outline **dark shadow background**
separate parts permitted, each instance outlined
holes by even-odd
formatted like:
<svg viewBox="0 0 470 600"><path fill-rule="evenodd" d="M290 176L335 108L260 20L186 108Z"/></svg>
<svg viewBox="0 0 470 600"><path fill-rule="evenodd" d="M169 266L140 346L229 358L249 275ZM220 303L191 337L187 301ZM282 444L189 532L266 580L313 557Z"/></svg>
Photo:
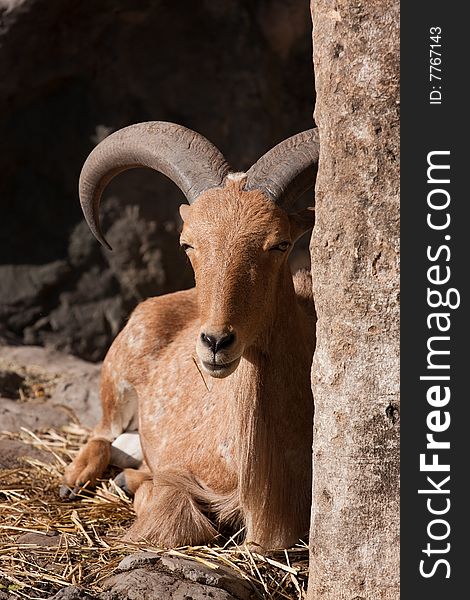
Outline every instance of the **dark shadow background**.
<svg viewBox="0 0 470 600"><path fill-rule="evenodd" d="M123 174L109 186L103 205L103 223L115 252L108 253L95 242L83 221L77 195L77 183L82 163L97 142L112 131L136 122L150 120L172 120L202 133L220 148L235 170L246 170L259 156L283 139L311 126L314 101L311 42L311 24L308 0L84 0L0 0L0 338L11 343L48 344L90 360L100 360L135 304L146 297L192 286L192 274L177 243L179 220L177 208L184 199L175 185L154 172L141 170ZM294 269L308 264L306 237L292 259Z"/></svg>

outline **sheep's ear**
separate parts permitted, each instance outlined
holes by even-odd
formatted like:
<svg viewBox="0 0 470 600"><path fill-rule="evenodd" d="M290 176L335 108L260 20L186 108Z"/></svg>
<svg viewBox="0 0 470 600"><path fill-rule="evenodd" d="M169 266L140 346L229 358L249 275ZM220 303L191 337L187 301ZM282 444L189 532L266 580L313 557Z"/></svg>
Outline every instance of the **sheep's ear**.
<svg viewBox="0 0 470 600"><path fill-rule="evenodd" d="M308 208L301 211L294 213L289 214L289 218L291 231L291 237L293 242L297 240L300 236L313 227L315 222L315 212L314 208Z"/></svg>
<svg viewBox="0 0 470 600"><path fill-rule="evenodd" d="M184 222L187 217L189 213L190 207L188 204L183 204L179 206L179 211L181 218L183 221Z"/></svg>

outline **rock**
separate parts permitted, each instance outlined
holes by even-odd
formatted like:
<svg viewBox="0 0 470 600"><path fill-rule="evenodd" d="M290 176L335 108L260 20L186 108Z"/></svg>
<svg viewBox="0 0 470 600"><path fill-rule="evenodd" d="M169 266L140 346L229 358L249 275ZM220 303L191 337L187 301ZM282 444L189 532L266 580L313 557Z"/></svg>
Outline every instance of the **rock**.
<svg viewBox="0 0 470 600"><path fill-rule="evenodd" d="M117 569L120 571L127 571L138 568L157 565L157 564L161 563L161 553L156 553L149 551L140 551L133 554L124 557L118 565Z"/></svg>
<svg viewBox="0 0 470 600"><path fill-rule="evenodd" d="M17 544L33 545L51 547L57 546L61 543L62 537L58 532L49 532L44 534L38 533L30 532L19 536L16 540Z"/></svg>
<svg viewBox="0 0 470 600"><path fill-rule="evenodd" d="M174 590L165 592L173 594L161 598L184 598L184 593L191 594L194 599L210 597L225 599L234 598L241 600L250 600L255 591L248 581L244 580L234 571L224 566L218 565L214 569L198 561L187 558L178 557L146 551L141 551L125 557L118 565L118 570L125 572L140 572L136 576L141 583L145 578L143 572L152 573L152 581L155 574L166 574L161 581L162 585L167 586L172 578L176 582L182 579L186 580L185 585L179 584ZM121 580L119 575L115 575L110 583L113 593L120 588L121 581L128 582L127 578ZM192 586L191 582L198 585ZM213 595L207 595L210 591ZM111 600L115 596L109 596Z"/></svg>
<svg viewBox="0 0 470 600"><path fill-rule="evenodd" d="M163 566L172 572L182 575L186 579L199 583L224 589L225 590L240 600L248 600L252 597L254 590L247 580L242 579L236 572L227 567L217 565L217 568L213 569L195 560L167 555L161 556L161 562Z"/></svg>
<svg viewBox="0 0 470 600"><path fill-rule="evenodd" d="M83 4L68 0L3 0L0 4L0 73L9 75L0 77L0 198L8 219L0 219L0 329L2 337L31 345L45 345L99 362L135 305L143 298L189 287L193 282L192 272L178 244L180 190L163 176L143 170L121 174L110 186L102 206L103 227L114 247L114 253L101 249L85 225L77 197L78 174L87 155L100 140L114 130L136 122L155 119L175 121L199 131L219 146L235 169L246 169L264 152L284 138L311 126L313 101L309 5L303 0L266 0L262 2L223 0L208 2L109 0ZM306 263L297 255L296 264Z"/></svg>
<svg viewBox="0 0 470 600"><path fill-rule="evenodd" d="M160 571L152 571L142 568L133 569L110 577L103 581L104 593L100 594L100 600L136 600L142 598L150 600L237 600L234 596L224 590L207 585L189 582L181 579L175 575L171 575Z"/></svg>
<svg viewBox="0 0 470 600"><path fill-rule="evenodd" d="M20 393L19 391L24 382L24 377L14 371L0 368L0 395L6 398L15 399L20 398Z"/></svg>
<svg viewBox="0 0 470 600"><path fill-rule="evenodd" d="M36 430L51 427L60 427L70 422L73 417L66 407L58 407L51 405L49 401L32 401L20 403L6 399L0 398L0 417L1 429L7 431L17 431L24 427L30 430Z"/></svg>
<svg viewBox="0 0 470 600"><path fill-rule="evenodd" d="M187 582L180 582L172 593L171 599L174 600L236 600L236 597L235 597L224 590L204 585L194 584Z"/></svg>
<svg viewBox="0 0 470 600"><path fill-rule="evenodd" d="M30 444L15 440L5 438L0 440L0 469L13 469L24 464L24 459L26 458L37 459L45 463L51 462L53 457L50 453L42 450ZM0 398L0 417L2 417L2 401ZM4 421L2 420L2 428L4 425Z"/></svg>
<svg viewBox="0 0 470 600"><path fill-rule="evenodd" d="M9 308L13 311L19 307L24 305L28 306L39 296L47 294L48 289L56 286L61 283L68 272L66 261L57 261L43 265L0 265L0 279L2 282L2 310L7 312Z"/></svg>
<svg viewBox="0 0 470 600"><path fill-rule="evenodd" d="M0 282L2 280L0 308L0 318L11 332L18 333L35 321L42 317L41 310L47 306L49 301L48 297L52 290L61 287L64 283L69 271L66 261L59 260L45 265L0 265Z"/></svg>
<svg viewBox="0 0 470 600"><path fill-rule="evenodd" d="M98 596L90 595L81 588L77 586L70 586L62 589L53 596L49 597L49 600L98 600Z"/></svg>
<svg viewBox="0 0 470 600"><path fill-rule="evenodd" d="M312 389L315 402L315 427L313 447L314 482L312 510L309 599L336 600L340 598L395 600L399 597L399 422L397 415L399 404L399 33L399 3L395 1L356 2L351 0L313 0L312 5L317 102L315 112L321 138L321 156L316 187L316 222L311 244L313 288L318 319L317 344L312 367Z"/></svg>
<svg viewBox="0 0 470 600"><path fill-rule="evenodd" d="M0 366L17 373L22 377L33 376L46 382L44 395L20 401L0 397L0 430L16 431L23 427L30 429L38 429L46 427L59 427L74 420L87 427L94 426L102 413L99 399L99 381L100 365L89 363L77 358L49 349L38 347L19 346L0 346Z"/></svg>

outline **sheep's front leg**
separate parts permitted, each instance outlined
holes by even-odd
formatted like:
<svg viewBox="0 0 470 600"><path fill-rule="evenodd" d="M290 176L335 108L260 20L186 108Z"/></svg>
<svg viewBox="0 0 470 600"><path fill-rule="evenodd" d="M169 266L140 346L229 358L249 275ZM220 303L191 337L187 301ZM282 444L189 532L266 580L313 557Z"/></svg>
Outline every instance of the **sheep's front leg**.
<svg viewBox="0 0 470 600"><path fill-rule="evenodd" d="M72 462L66 469L64 475L64 483L60 489L60 496L64 498L75 499L80 489L87 484L93 486L98 478L102 476L108 465L112 462L113 455L122 461L115 464L122 467L138 465L138 460L126 465L121 458L127 455L120 444L112 449L112 443L119 438L125 429L134 422L137 414L137 396L135 390L129 386L120 391L120 387L116 385L111 376L112 370L106 362L103 366L100 390L103 412L103 416L99 425L95 428L91 437ZM138 433L133 434L124 434L123 438L127 437L132 441L138 438ZM131 454L135 455L136 451L133 447Z"/></svg>
<svg viewBox="0 0 470 600"><path fill-rule="evenodd" d="M111 444L108 440L92 438L87 443L80 451L72 463L66 469L64 475L64 484L60 489L60 496L63 498L75 499L80 489L88 483L94 485L96 481L104 472L109 463L111 451Z"/></svg>

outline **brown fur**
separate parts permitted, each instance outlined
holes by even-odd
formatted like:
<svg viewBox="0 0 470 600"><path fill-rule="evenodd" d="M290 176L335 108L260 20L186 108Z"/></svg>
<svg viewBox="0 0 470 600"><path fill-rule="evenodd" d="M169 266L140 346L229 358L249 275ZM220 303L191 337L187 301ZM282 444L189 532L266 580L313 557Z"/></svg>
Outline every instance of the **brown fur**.
<svg viewBox="0 0 470 600"><path fill-rule="evenodd" d="M112 441L138 419L142 446L151 478L143 477L134 499L138 518L128 534L132 539L141 538L166 546L208 542L217 532L207 514L217 523L244 523L247 541L266 547L288 547L309 530L313 402L310 389L310 369L315 340L311 280L305 272L291 278L286 252L271 248L284 241L292 242L313 223L288 215L258 191L243 191L243 181L227 181L225 188L206 191L193 205L181 211L185 221L181 239L192 246L187 252L195 272L196 288L147 300L138 306L110 349L103 365L101 391L103 418L86 447L67 470L66 481L70 487L82 482L84 457L88 461L86 473L92 481L104 470L103 453L96 455L86 449L98 439ZM236 342L218 353L224 372L216 376L207 365L208 351L200 341L200 332L234 332Z"/></svg>
<svg viewBox="0 0 470 600"><path fill-rule="evenodd" d="M64 476L64 481L69 487L81 486L88 482L93 485L109 464L111 442L94 437L88 441L87 445L81 449L73 462L66 468Z"/></svg>

